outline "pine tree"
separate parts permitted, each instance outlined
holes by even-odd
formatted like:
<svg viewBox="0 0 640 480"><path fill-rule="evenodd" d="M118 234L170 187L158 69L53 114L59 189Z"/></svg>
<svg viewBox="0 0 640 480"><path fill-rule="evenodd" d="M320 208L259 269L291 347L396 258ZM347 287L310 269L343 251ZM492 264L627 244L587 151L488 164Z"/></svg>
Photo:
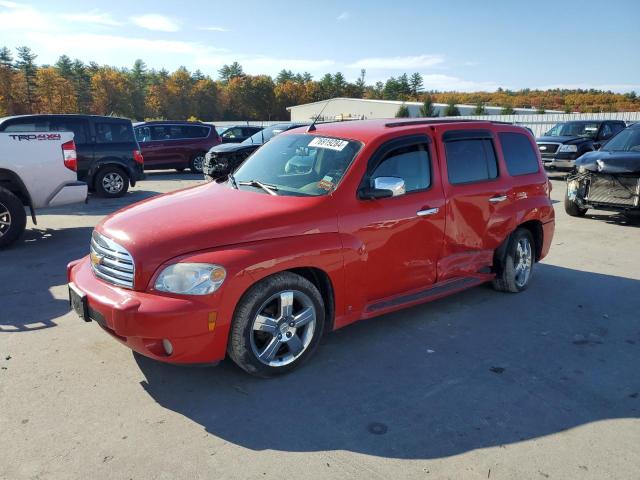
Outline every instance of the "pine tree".
<svg viewBox="0 0 640 480"><path fill-rule="evenodd" d="M513 115L515 114L515 110L514 109L511 105L506 105L508 106L503 107L501 111L501 115Z"/></svg>
<svg viewBox="0 0 640 480"><path fill-rule="evenodd" d="M460 116L460 112L453 99L449 101L447 106L445 110L445 116L449 117L452 116Z"/></svg>
<svg viewBox="0 0 640 480"><path fill-rule="evenodd" d="M33 110L36 98L35 99L36 79L37 68L35 61L37 55L33 53L29 47L23 46L21 47L17 47L18 57L16 64L16 66L23 74L25 84L26 98L27 105L30 111Z"/></svg>
<svg viewBox="0 0 640 480"><path fill-rule="evenodd" d="M438 113L436 108L433 103L431 95L426 94L423 105L419 108L420 116L425 117L437 117Z"/></svg>
<svg viewBox="0 0 640 480"><path fill-rule="evenodd" d="M360 75L356 81L355 85L358 96L358 98L362 98L364 94L366 87L365 77L366 75L366 71L365 69L361 69Z"/></svg>
<svg viewBox="0 0 640 480"><path fill-rule="evenodd" d="M61 55L55 65L58 74L64 78L68 80L73 80L73 63L70 58L66 55Z"/></svg>
<svg viewBox="0 0 640 480"><path fill-rule="evenodd" d="M478 102L475 107L474 111L474 115L478 115L479 116L483 115L487 115L485 104L482 102Z"/></svg>
<svg viewBox="0 0 640 480"><path fill-rule="evenodd" d="M224 65L218 72L219 75L222 82L225 83L234 78L241 77L245 75L241 66L238 62L234 62L230 65Z"/></svg>
<svg viewBox="0 0 640 480"><path fill-rule="evenodd" d="M13 68L13 57L10 50L5 46L1 48L0 49L0 66L3 66L9 68Z"/></svg>
<svg viewBox="0 0 640 480"><path fill-rule="evenodd" d="M410 113L408 107L404 104L402 104L396 113L395 117L398 118L408 118L410 117Z"/></svg>
<svg viewBox="0 0 640 480"><path fill-rule="evenodd" d="M417 100L420 93L422 93L424 85L423 76L417 72L412 74L409 81L410 91L412 96Z"/></svg>

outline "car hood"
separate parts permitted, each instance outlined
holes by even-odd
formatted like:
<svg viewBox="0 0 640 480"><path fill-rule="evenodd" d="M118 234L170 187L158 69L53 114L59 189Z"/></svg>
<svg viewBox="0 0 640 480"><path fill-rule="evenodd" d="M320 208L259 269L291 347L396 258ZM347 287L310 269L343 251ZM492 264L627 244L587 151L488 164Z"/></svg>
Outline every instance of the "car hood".
<svg viewBox="0 0 640 480"><path fill-rule="evenodd" d="M239 152L245 150L250 150L258 148L262 144L253 144L231 143L222 143L210 149L210 153L219 153L225 154L223 153Z"/></svg>
<svg viewBox="0 0 640 480"><path fill-rule="evenodd" d="M537 143L551 143L574 144L581 143L587 141L592 141L592 139L583 137L575 136L543 136L536 139Z"/></svg>
<svg viewBox="0 0 640 480"><path fill-rule="evenodd" d="M98 232L112 239L127 250L134 258L137 272L143 275L135 280L146 282L158 266L170 259L184 254L236 244L287 237L333 232L337 232L337 218L333 209L325 205L332 200L330 196L307 197L289 196L274 196L247 188L240 190L233 189L227 184L210 183L162 195L134 204L107 217L95 227Z"/></svg>
<svg viewBox="0 0 640 480"><path fill-rule="evenodd" d="M582 167L586 170L594 172L611 173L640 173L640 152L616 152L601 150L600 151L588 152L577 159L575 165L577 168Z"/></svg>

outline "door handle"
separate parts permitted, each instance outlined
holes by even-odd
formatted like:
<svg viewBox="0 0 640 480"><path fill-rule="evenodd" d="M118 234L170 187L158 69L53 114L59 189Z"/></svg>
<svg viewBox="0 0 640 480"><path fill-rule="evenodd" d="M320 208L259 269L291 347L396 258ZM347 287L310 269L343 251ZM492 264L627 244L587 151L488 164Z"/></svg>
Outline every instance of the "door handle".
<svg viewBox="0 0 640 480"><path fill-rule="evenodd" d="M424 209L417 212L417 216L424 217L422 216L427 216L436 214L439 212L439 208L431 208L427 209Z"/></svg>
<svg viewBox="0 0 640 480"><path fill-rule="evenodd" d="M507 195L498 195L500 196L495 196L490 198L489 201L491 203L499 203L504 201L508 199Z"/></svg>

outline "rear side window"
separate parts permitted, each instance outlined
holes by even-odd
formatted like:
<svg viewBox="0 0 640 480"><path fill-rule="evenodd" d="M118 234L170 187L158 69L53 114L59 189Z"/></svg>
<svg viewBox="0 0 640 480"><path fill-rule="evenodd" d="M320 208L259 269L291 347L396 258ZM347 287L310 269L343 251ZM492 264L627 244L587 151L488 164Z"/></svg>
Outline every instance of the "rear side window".
<svg viewBox="0 0 640 480"><path fill-rule="evenodd" d="M446 158L449 182L452 184L461 184L485 181L497 178L498 174L497 162L492 140L488 138L471 138L469 139L451 140L445 142Z"/></svg>
<svg viewBox="0 0 640 480"><path fill-rule="evenodd" d="M96 143L117 143L134 142L133 130L131 126L125 123L111 122L96 122L95 126L96 132Z"/></svg>
<svg viewBox="0 0 640 480"><path fill-rule="evenodd" d="M202 126L187 126L183 127L186 131L187 138L204 138L208 136L209 132L209 128Z"/></svg>
<svg viewBox="0 0 640 480"><path fill-rule="evenodd" d="M17 122L13 122L6 126L3 131L6 132L28 132L49 131L49 121L32 121Z"/></svg>
<svg viewBox="0 0 640 480"><path fill-rule="evenodd" d="M518 133L510 133L506 132L498 134L507 168L508 173L513 176L535 173L539 171L539 166L537 156L528 137Z"/></svg>
<svg viewBox="0 0 640 480"><path fill-rule="evenodd" d="M58 119L60 118L51 120L51 131L70 131L74 133L74 142L78 145L82 145L88 143L88 138L87 125L86 121L75 119Z"/></svg>
<svg viewBox="0 0 640 480"><path fill-rule="evenodd" d="M372 180L378 177L394 177L404 179L406 192L428 189L431 184L431 177L428 145L426 144L418 144L402 147L395 149L386 154L382 161L377 166L371 176Z"/></svg>
<svg viewBox="0 0 640 480"><path fill-rule="evenodd" d="M136 139L140 142L147 142L151 140L151 135L150 128L148 127L139 127L134 129L136 137Z"/></svg>

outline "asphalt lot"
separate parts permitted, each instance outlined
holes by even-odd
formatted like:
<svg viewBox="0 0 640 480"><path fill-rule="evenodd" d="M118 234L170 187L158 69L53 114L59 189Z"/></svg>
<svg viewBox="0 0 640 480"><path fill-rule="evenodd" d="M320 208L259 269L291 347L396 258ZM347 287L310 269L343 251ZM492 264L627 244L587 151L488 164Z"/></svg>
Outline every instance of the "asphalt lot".
<svg viewBox="0 0 640 480"><path fill-rule="evenodd" d="M86 254L92 228L101 217L133 201L199 182L189 174L153 173L122 200L91 199L90 204L41 212L37 227L30 226L24 241L0 256L0 479L90 478L139 479L355 478L630 479L640 476L640 224L629 224L619 215L599 212L581 220L566 216L560 202L556 203L557 229L549 258L536 266L530 290L518 295L498 293L484 286L439 301L357 324L326 336L316 356L298 372L269 381L252 378L227 361L214 368L174 367L135 356L92 323L86 324L69 312L65 280L66 262ZM561 201L565 184L554 180L553 199Z"/></svg>

